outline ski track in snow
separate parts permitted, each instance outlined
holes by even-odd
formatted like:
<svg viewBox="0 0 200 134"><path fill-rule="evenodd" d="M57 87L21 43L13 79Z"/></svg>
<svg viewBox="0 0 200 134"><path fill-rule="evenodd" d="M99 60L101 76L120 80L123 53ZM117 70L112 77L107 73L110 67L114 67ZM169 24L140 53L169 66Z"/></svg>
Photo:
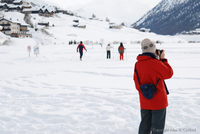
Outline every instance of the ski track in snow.
<svg viewBox="0 0 200 134"><path fill-rule="evenodd" d="M12 73L12 69L8 68L7 76L2 72L0 83L0 133L5 134L95 134L137 134L140 118L139 98L132 79L134 62L136 57L140 51L135 51L139 47L125 43L127 50L133 50L128 53L128 60L123 61L119 61L117 56L110 60L105 60L105 56L100 56L106 49L95 46L91 50L84 54L83 61L79 62L78 55L72 60L70 59L74 54L75 46L71 46L61 45L59 50L62 54L51 51L47 52L43 51L38 57L23 58L26 52L22 55L15 56L5 52L0 52L1 57L8 56L11 61L2 61L2 65L6 65L10 62L13 67L19 71ZM166 56L169 57L169 62L172 66L174 70L174 77L166 81L170 91L169 100L169 106L167 109L167 115L165 131L170 134L180 134L184 133L189 134L196 134L200 133L200 115L199 111L200 107L200 89L198 85L200 79L199 75L200 69L200 65L189 58L181 59L181 57L190 57L198 59L200 53L198 45L191 46L193 51L198 51L198 53L186 53L187 49L181 49L179 54L173 52L173 46L180 46L180 44L172 44L168 45L164 44L162 47L166 50ZM22 53L21 46L9 46L18 49ZM41 46L41 50L48 50L48 46ZM64 52L67 46L71 53L68 54ZM55 45L53 49L58 49ZM98 53L92 53L92 50ZM116 53L112 53L112 57ZM85 47L90 48L90 46Z"/></svg>

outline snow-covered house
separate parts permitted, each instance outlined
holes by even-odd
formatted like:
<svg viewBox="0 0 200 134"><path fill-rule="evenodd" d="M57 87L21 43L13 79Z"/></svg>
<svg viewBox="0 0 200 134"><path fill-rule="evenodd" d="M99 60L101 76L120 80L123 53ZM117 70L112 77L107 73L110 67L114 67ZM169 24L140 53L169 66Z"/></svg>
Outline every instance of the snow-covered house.
<svg viewBox="0 0 200 134"><path fill-rule="evenodd" d="M200 29L195 29L197 30L193 30L188 33L190 34L200 34Z"/></svg>
<svg viewBox="0 0 200 134"><path fill-rule="evenodd" d="M21 38L26 37L32 37L32 35L27 33L29 31L28 28L29 25L24 23L20 23L17 19L17 21L13 21L12 19L8 20L10 19L1 18L0 21L0 25L4 28L0 31L7 35L9 35L13 37L17 37Z"/></svg>
<svg viewBox="0 0 200 134"><path fill-rule="evenodd" d="M38 25L44 26L48 27L49 26L49 22L38 22Z"/></svg>
<svg viewBox="0 0 200 134"><path fill-rule="evenodd" d="M39 14L39 12L43 12L41 8L37 7L33 7L29 9L24 9L23 8L22 13L28 13L35 14Z"/></svg>
<svg viewBox="0 0 200 134"><path fill-rule="evenodd" d="M45 6L42 8L43 12L42 16L49 17L53 17L56 10L55 7Z"/></svg>
<svg viewBox="0 0 200 134"><path fill-rule="evenodd" d="M15 0L1 0L1 3L13 4L13 1Z"/></svg>
<svg viewBox="0 0 200 134"><path fill-rule="evenodd" d="M39 14L41 16L49 17L53 17L54 15L55 9L53 8L43 8L37 7L33 7L29 9L25 9L25 7L22 11L22 13L28 13L35 14Z"/></svg>
<svg viewBox="0 0 200 134"><path fill-rule="evenodd" d="M22 6L18 5L8 4L7 3L8 9L6 10L10 11L14 12L13 11L17 12L21 12L22 10Z"/></svg>
<svg viewBox="0 0 200 134"><path fill-rule="evenodd" d="M122 27L122 25L121 24L109 23L109 28L112 29L121 29Z"/></svg>
<svg viewBox="0 0 200 134"><path fill-rule="evenodd" d="M0 3L0 10L8 10L9 8L7 4L8 3Z"/></svg>
<svg viewBox="0 0 200 134"><path fill-rule="evenodd" d="M21 12L23 8L23 6L21 5L17 5L4 3L0 3L0 10L8 11L12 11Z"/></svg>
<svg viewBox="0 0 200 134"><path fill-rule="evenodd" d="M31 9L33 7L30 5L22 5L22 10L27 9Z"/></svg>
<svg viewBox="0 0 200 134"><path fill-rule="evenodd" d="M17 5L22 5L24 3L20 0L16 0L12 2L14 3L12 4Z"/></svg>
<svg viewBox="0 0 200 134"><path fill-rule="evenodd" d="M139 30L142 32L150 32L150 29L142 28Z"/></svg>

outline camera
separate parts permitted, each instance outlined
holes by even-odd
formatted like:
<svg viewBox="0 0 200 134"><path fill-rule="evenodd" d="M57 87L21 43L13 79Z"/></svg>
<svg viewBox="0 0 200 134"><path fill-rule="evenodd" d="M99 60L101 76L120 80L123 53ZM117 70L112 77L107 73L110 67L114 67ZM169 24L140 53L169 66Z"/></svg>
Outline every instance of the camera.
<svg viewBox="0 0 200 134"><path fill-rule="evenodd" d="M156 53L159 57L163 51L164 50L156 49ZM160 55L159 53L160 51Z"/></svg>

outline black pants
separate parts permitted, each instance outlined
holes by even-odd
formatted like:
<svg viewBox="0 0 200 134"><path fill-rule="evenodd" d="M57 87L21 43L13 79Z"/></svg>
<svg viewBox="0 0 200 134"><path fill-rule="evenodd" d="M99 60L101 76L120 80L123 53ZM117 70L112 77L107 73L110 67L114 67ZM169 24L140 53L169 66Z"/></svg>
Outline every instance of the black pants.
<svg viewBox="0 0 200 134"><path fill-rule="evenodd" d="M107 51L107 59L110 59L111 55L111 52L109 51Z"/></svg>
<svg viewBox="0 0 200 134"><path fill-rule="evenodd" d="M141 118L142 118L139 128L139 134L150 134L152 131L152 134L163 134L164 130L166 114L166 107L165 109L157 110L145 110L141 109Z"/></svg>
<svg viewBox="0 0 200 134"><path fill-rule="evenodd" d="M78 52L80 53L80 59L82 59L83 53L82 51Z"/></svg>

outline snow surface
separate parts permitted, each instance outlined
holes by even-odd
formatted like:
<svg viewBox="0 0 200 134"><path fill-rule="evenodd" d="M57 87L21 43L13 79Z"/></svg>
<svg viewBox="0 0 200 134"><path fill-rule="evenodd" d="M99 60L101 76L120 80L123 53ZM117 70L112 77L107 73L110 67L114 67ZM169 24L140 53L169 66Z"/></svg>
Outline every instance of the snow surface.
<svg viewBox="0 0 200 134"><path fill-rule="evenodd" d="M108 29L108 22L93 21L59 14L52 18L46 18L36 15L32 15L31 21L35 24L40 21L50 22L50 25L55 24L49 28L39 27L37 32L30 28L33 38L26 38L22 39L12 38L0 34L1 40L7 40L6 45L0 45L0 99L0 133L5 134L85 134L137 134L140 121L140 110L138 94L134 86L133 77L133 68L136 61L136 57L141 51L140 44L135 43L147 37L155 41L160 41L165 43L157 44L157 48L161 49L165 49L167 58L174 70L174 75L171 79L166 81L170 92L165 131L170 134L199 134L200 132L200 97L199 83L200 81L200 65L199 61L200 53L200 44L190 44L186 42L189 40L199 40L199 36L163 36L152 33L143 33L131 28L124 27L120 30ZM97 42L97 43L86 43L87 52L84 52L83 61L79 61L79 55L76 51L77 45L68 45L69 40ZM124 61L119 61L119 54L116 52L120 41L124 42L126 50ZM86 29L81 29L72 27L73 19L78 19L83 23L87 25ZM106 46L109 42L113 47L110 61L106 59ZM39 45L40 53L37 57L33 53L33 46ZM32 47L31 57L27 51L28 44ZM21 18L21 16L16 13L14 17ZM98 43L103 41L103 48ZM113 45L114 41L119 43ZM4 15L9 16L6 12Z"/></svg>
<svg viewBox="0 0 200 134"><path fill-rule="evenodd" d="M9 46L1 46L0 51L1 74L0 79L0 96L1 100L0 105L0 133L15 133L24 134L29 133L40 134L52 134L56 133L69 134L128 134L137 133L138 127L140 120L139 101L138 94L134 86L133 79L133 67L136 60L136 56L141 52L139 44L124 44L127 50L124 61L119 61L119 56L117 52L118 44L112 44L113 48L111 61L106 59L105 48L98 45L85 45L88 51L84 53L83 61L79 61L79 54L76 53L76 45L68 45L64 44L58 45L40 45L40 54L37 58L31 51L31 57L28 58L27 45L35 46L34 41L18 39L24 42L29 42L26 46L25 44ZM167 108L166 133L172 133L181 134L188 129L187 134L198 134L200 131L200 115L199 111L200 107L199 91L200 71L200 65L198 61L200 54L200 44L183 44L174 43L158 45L158 48L162 48L166 50L166 56L174 70L174 76L166 82L170 91L169 100L169 107Z"/></svg>

